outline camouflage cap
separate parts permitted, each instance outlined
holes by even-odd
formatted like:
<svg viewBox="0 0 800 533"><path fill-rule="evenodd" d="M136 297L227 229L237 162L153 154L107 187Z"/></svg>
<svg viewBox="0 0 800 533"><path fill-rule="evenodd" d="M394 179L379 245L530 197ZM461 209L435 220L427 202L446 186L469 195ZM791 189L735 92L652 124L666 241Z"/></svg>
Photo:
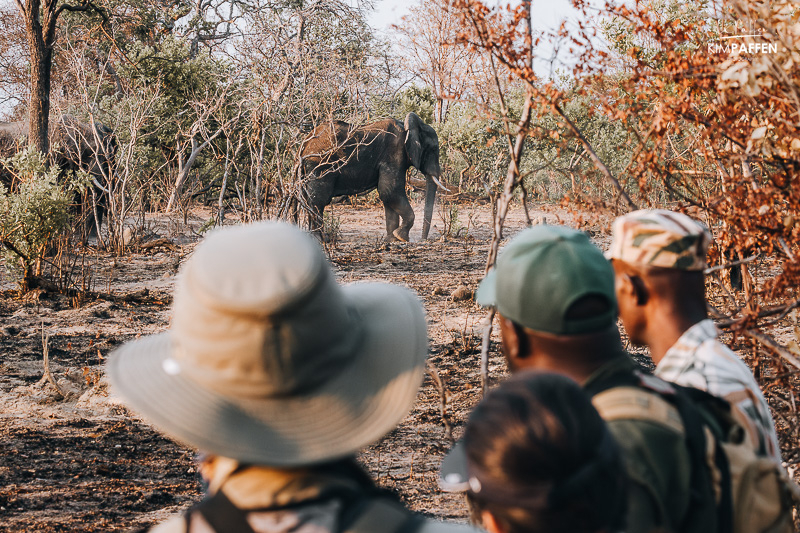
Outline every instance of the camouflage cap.
<svg viewBox="0 0 800 533"><path fill-rule="evenodd" d="M612 244L605 257L632 264L683 270L702 270L706 268L706 254L711 238L709 231L702 225L686 215L662 209L638 210L616 219L612 229Z"/></svg>

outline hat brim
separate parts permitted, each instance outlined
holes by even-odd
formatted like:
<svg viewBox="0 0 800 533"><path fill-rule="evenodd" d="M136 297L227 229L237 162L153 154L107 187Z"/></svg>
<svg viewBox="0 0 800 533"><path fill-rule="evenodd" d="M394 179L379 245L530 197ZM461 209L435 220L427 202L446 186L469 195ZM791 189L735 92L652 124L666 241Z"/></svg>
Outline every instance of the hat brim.
<svg viewBox="0 0 800 533"><path fill-rule="evenodd" d="M172 337L169 331L125 344L109 359L107 370L112 384L112 393L121 396L131 408L140 413L167 435L209 453L232 458L244 463L286 467L309 465L349 456L393 430L412 407L422 381L427 350L427 332L424 312L417 298L407 289L383 283L358 283L343 287L346 299L362 320L363 339L349 363L315 389L290 396L240 400L216 393L190 379L174 367Z"/></svg>
<svg viewBox="0 0 800 533"><path fill-rule="evenodd" d="M496 268L492 268L478 285L475 299L478 304L484 307L496 306L497 302L496 285L496 280L497 276L496 272Z"/></svg>
<svg viewBox="0 0 800 533"><path fill-rule="evenodd" d="M440 469L438 482L440 489L446 492L465 492L470 489L468 468L465 449L462 441L458 441L454 446L447 454L442 461Z"/></svg>

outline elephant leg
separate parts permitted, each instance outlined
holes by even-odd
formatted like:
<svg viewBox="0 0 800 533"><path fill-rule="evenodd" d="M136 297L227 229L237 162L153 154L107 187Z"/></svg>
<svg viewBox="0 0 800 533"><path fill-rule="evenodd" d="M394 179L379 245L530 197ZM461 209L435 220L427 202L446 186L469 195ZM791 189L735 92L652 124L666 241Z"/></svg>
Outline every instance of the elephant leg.
<svg viewBox="0 0 800 533"><path fill-rule="evenodd" d="M392 208L388 204L384 203L387 236L387 240L396 240L399 238L393 233L398 229L399 225L400 217L398 213Z"/></svg>
<svg viewBox="0 0 800 533"><path fill-rule="evenodd" d="M393 195L384 201L384 205L386 213L387 227L387 235L390 239L393 237L398 240L408 242L410 230L414 224L415 214L404 191L401 193ZM393 214L392 223L390 226L390 209ZM399 218L402 218L402 224L399 223Z"/></svg>
<svg viewBox="0 0 800 533"><path fill-rule="evenodd" d="M395 231L395 235L405 241L410 241L409 233L414 224L415 216L413 209L405 193L398 199L398 205L394 208L400 215L402 219L402 222L399 228Z"/></svg>
<svg viewBox="0 0 800 533"><path fill-rule="evenodd" d="M323 236L324 220L324 208L330 203L332 196L334 181L330 179L312 179L307 182L305 191L309 209L309 230L321 240Z"/></svg>

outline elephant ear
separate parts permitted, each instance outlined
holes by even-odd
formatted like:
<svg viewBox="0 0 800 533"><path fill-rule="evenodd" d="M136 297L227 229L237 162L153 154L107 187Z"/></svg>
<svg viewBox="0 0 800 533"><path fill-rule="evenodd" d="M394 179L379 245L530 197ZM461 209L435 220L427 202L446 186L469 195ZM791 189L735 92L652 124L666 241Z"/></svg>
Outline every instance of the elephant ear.
<svg viewBox="0 0 800 533"><path fill-rule="evenodd" d="M413 166L418 169L422 169L422 153L423 151L420 138L420 125L424 123L415 113L411 112L406 117L404 123L404 128L406 132L405 145L406 151Z"/></svg>

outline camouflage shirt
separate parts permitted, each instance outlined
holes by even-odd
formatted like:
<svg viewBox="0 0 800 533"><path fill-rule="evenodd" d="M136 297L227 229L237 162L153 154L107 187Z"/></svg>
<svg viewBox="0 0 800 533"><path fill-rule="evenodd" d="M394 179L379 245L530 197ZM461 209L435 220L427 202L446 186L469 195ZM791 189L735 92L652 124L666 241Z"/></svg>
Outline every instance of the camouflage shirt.
<svg viewBox="0 0 800 533"><path fill-rule="evenodd" d="M745 363L733 352L718 340L718 330L710 319L706 319L689 328L668 351L656 367L655 374L666 381L703 390L715 396L723 398L735 407L734 414L747 431L756 450L760 455L773 457L777 462L781 462L780 449L770 410L752 373Z"/></svg>

